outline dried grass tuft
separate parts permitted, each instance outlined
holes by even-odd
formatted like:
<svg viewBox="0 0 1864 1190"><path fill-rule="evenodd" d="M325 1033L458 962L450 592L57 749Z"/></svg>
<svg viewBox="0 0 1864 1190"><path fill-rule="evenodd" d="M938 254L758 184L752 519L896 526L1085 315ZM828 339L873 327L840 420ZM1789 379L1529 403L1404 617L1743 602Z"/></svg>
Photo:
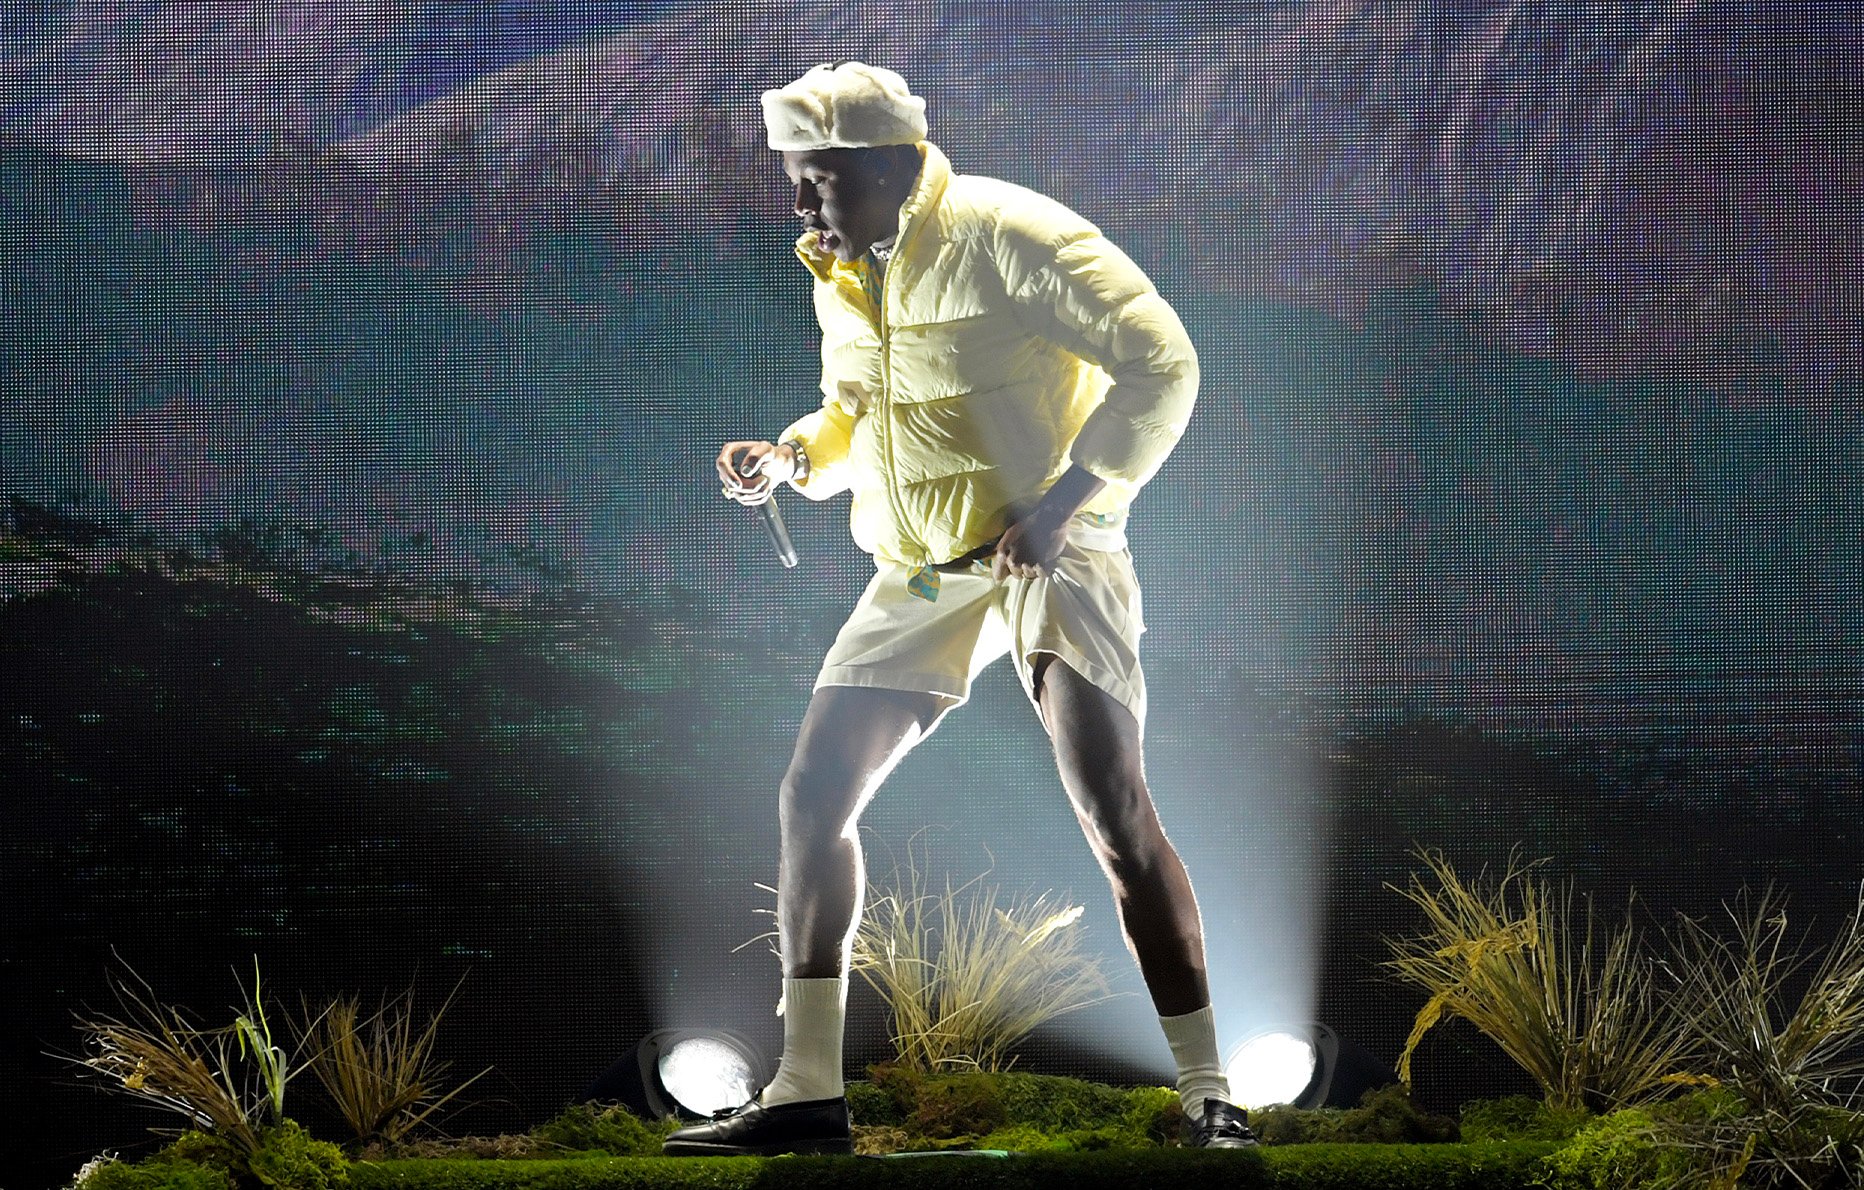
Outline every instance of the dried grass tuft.
<svg viewBox="0 0 1864 1190"><path fill-rule="evenodd" d="M899 1063L923 1070L973 1069L999 1071L1014 1064L1014 1047L1045 1022L1109 998L1108 985L1097 956L1084 951L1079 923L1084 908L1065 904L1048 892L1004 900L1000 887L983 884L984 874L955 887L948 880L941 891L933 891L911 849L903 866L895 865L892 889L870 886L867 908L854 941L852 967L883 996L889 1008Z"/></svg>
<svg viewBox="0 0 1864 1190"><path fill-rule="evenodd" d="M1409 1085L1411 1058L1422 1039L1445 1015L1464 1018L1494 1041L1536 1081L1552 1109L1604 1111L1648 1101L1666 1092L1665 1077L1676 1071L1684 1047L1674 1023L1656 994L1652 967L1641 957L1639 933L1630 918L1608 934L1597 921L1589 899L1581 916L1570 884L1557 890L1547 878L1513 858L1499 878L1465 881L1441 853L1419 851L1432 881L1414 873L1407 888L1389 886L1424 912L1425 926L1413 936L1386 940L1393 957L1383 965L1428 995L1399 1059L1399 1077Z"/></svg>
<svg viewBox="0 0 1864 1190"><path fill-rule="evenodd" d="M244 1010L232 1025L211 1029L195 1024L181 1008L161 1003L147 982L125 963L128 978L112 977L108 983L119 1007L119 1014L77 1018L87 1055L73 1060L115 1089L186 1117L192 1126L215 1135L242 1158L250 1158L262 1148L261 1128L268 1114L274 1124L282 1120L284 1088L295 1072L285 1051L272 1044L257 973L251 994L242 987Z"/></svg>
<svg viewBox="0 0 1864 1190"><path fill-rule="evenodd" d="M1719 936L1701 921L1681 917L1663 968L1673 984L1673 1000L1689 1045L1689 1071L1674 1082L1717 1089L1721 1110L1667 1127L1664 1142L1687 1149L1718 1170L1718 1184L1801 1186L1856 1185L1864 1178L1864 892L1832 944L1819 953L1790 938L1786 900L1771 889L1754 896L1745 893L1726 909L1732 936Z"/></svg>
<svg viewBox="0 0 1864 1190"><path fill-rule="evenodd" d="M313 1017L308 1013L302 1031L309 1056L306 1064L360 1142L380 1140L393 1147L491 1069L490 1067L446 1091L440 1090L449 1064L435 1057L434 1044L439 1022L452 1001L453 994L417 1029L412 988L406 994L381 1002L374 1012L364 1017L357 997L338 997Z"/></svg>

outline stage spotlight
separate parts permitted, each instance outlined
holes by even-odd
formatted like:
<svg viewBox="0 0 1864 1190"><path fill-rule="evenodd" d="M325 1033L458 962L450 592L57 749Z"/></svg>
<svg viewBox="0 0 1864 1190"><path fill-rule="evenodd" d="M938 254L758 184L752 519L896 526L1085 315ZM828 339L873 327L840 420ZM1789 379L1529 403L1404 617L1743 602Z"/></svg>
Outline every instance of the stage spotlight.
<svg viewBox="0 0 1864 1190"><path fill-rule="evenodd" d="M1356 1106L1367 1091L1397 1082L1395 1075L1360 1045L1342 1041L1329 1027L1317 1023L1303 1026L1263 1028L1244 1040L1232 1053L1225 1067L1234 1101L1247 1109L1285 1103L1299 1108Z"/></svg>
<svg viewBox="0 0 1864 1190"><path fill-rule="evenodd" d="M1232 1055L1225 1068L1233 1098L1241 1107L1254 1108L1279 1103L1297 1103L1313 1083L1317 1064L1316 1048L1308 1038L1278 1030L1258 1034L1242 1043Z"/></svg>
<svg viewBox="0 0 1864 1190"><path fill-rule="evenodd" d="M740 1106L750 1100L769 1078L761 1052L748 1039L730 1030L664 1029L645 1036L633 1053L620 1058L586 1090L583 1100L618 1101L649 1117L703 1118L720 1109Z"/></svg>

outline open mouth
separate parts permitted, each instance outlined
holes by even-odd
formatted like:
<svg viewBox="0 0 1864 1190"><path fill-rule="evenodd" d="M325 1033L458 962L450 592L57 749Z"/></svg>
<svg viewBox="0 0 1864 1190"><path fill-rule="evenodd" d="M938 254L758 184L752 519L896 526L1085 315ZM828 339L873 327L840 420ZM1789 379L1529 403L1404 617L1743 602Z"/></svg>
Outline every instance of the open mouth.
<svg viewBox="0 0 1864 1190"><path fill-rule="evenodd" d="M823 252L832 254L841 242L841 238L826 228L814 225L805 225L805 231L815 234L817 247Z"/></svg>

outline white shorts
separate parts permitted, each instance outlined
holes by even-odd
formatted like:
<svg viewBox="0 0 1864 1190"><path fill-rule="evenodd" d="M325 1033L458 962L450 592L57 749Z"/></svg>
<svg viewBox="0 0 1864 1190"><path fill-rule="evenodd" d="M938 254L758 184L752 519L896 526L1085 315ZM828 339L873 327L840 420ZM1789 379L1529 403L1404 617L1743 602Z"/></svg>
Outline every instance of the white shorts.
<svg viewBox="0 0 1864 1190"><path fill-rule="evenodd" d="M815 686L866 686L935 694L949 701L940 714L966 701L975 675L1008 652L1025 692L1034 703L1033 668L1036 656L1051 653L1129 709L1144 732L1145 686L1138 655L1138 641L1144 630L1138 585L1128 550L1088 550L1069 541L1049 578L992 580L989 559L938 573L938 598L929 601L908 590L909 566L883 560L826 656Z"/></svg>

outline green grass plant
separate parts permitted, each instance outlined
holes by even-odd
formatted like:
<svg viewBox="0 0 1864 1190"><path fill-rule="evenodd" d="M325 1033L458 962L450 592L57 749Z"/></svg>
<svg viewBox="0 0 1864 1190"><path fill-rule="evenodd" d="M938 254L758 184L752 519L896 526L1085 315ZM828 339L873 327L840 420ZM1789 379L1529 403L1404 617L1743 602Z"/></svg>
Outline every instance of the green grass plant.
<svg viewBox="0 0 1864 1190"><path fill-rule="evenodd" d="M237 1016L231 1031L238 1042L241 1059L251 1063L264 1094L264 1102L270 1109L270 1122L278 1124L284 1121L284 1096L287 1084L294 1073L291 1062L283 1049L274 1043L270 1026L264 1007L261 976L255 956L253 989L250 995L245 997L247 1011Z"/></svg>

